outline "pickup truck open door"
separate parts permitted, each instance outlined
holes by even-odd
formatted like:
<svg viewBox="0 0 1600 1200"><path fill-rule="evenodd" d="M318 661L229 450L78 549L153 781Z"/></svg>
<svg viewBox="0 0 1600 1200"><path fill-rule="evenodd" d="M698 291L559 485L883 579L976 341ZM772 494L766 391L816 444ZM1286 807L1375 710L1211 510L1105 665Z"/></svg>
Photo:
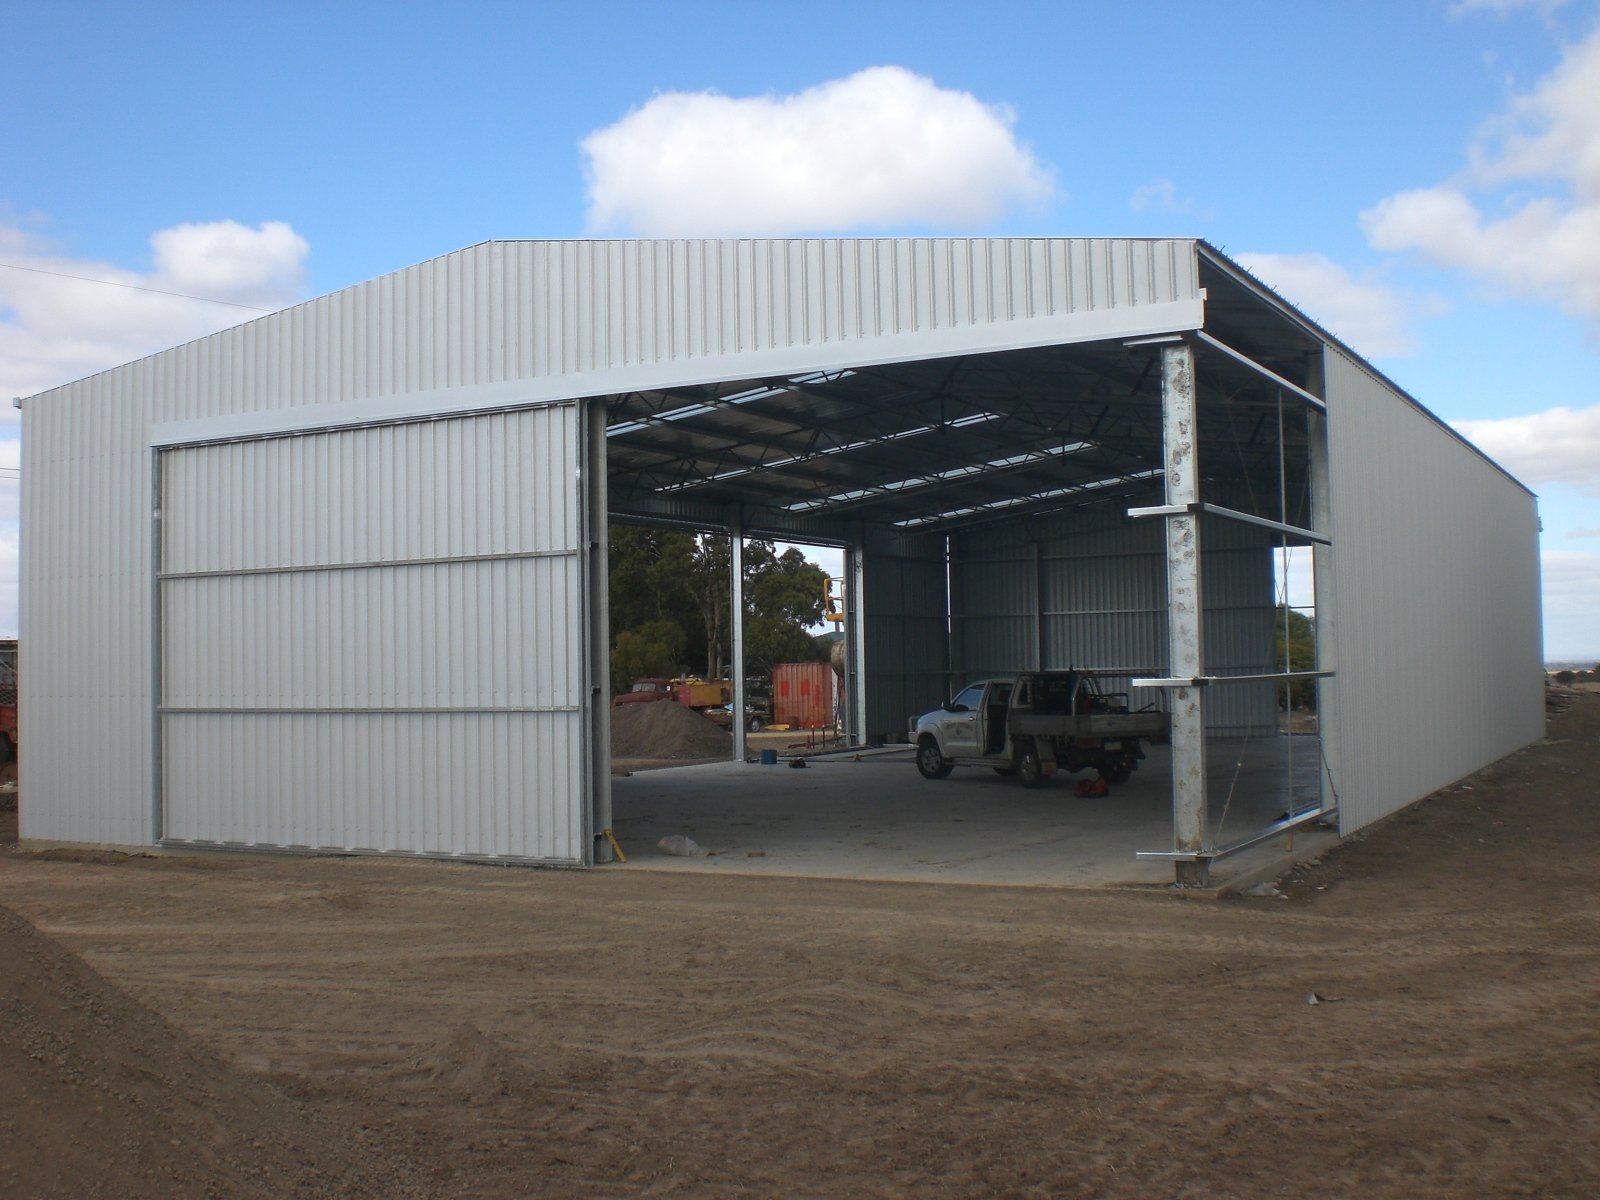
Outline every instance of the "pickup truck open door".
<svg viewBox="0 0 1600 1200"><path fill-rule="evenodd" d="M934 716L941 744L948 748L949 757L979 754L980 721L986 714L984 698L990 684L975 684L962 690Z"/></svg>
<svg viewBox="0 0 1600 1200"><path fill-rule="evenodd" d="M932 718L937 723L939 741L948 757L976 757L1004 753L1007 739L1006 726L1014 684L1008 680L997 680L972 685L962 690Z"/></svg>

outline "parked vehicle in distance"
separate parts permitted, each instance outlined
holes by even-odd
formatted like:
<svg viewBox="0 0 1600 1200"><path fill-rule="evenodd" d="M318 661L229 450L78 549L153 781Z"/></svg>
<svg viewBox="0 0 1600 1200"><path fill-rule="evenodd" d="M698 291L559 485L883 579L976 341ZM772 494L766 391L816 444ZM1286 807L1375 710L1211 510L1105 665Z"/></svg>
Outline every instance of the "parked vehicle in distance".
<svg viewBox="0 0 1600 1200"><path fill-rule="evenodd" d="M630 690L613 697L613 707L671 701L710 717L717 709L726 707L732 700L732 685L725 679L707 682L695 676L674 678L648 678L636 680Z"/></svg>
<svg viewBox="0 0 1600 1200"><path fill-rule="evenodd" d="M987 766L1002 774L1017 774L1025 786L1040 786L1058 767L1070 772L1094 767L1107 784L1125 783L1144 756L1143 740L1166 737L1169 730L1168 714L1154 710L1128 713L1126 695L1102 693L1093 676L1081 671L1027 673L972 683L939 709L914 718L910 733L919 772L928 779L945 779L956 765Z"/></svg>
<svg viewBox="0 0 1600 1200"><path fill-rule="evenodd" d="M732 699L732 685L729 679L705 681L695 675L671 680L675 697L680 704L691 709L703 712L728 704Z"/></svg>
<svg viewBox="0 0 1600 1200"><path fill-rule="evenodd" d="M637 679L632 685L629 691L616 695L613 700L613 705L618 706L665 701L676 699L671 681L664 678Z"/></svg>
<svg viewBox="0 0 1600 1200"><path fill-rule="evenodd" d="M765 713L748 702L745 707L745 728L748 733L762 732L767 722ZM705 715L714 722L725 727L732 728L733 705L729 704L706 710Z"/></svg>

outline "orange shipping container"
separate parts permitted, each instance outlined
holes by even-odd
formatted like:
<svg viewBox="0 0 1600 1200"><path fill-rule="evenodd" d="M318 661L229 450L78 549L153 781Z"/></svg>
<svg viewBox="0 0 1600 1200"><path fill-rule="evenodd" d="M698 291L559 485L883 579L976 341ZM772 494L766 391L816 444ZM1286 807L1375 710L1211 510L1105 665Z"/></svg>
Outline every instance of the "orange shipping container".
<svg viewBox="0 0 1600 1200"><path fill-rule="evenodd" d="M773 670L773 720L775 724L786 725L793 729L819 729L831 726L833 713L833 690L834 672L828 663L778 663Z"/></svg>

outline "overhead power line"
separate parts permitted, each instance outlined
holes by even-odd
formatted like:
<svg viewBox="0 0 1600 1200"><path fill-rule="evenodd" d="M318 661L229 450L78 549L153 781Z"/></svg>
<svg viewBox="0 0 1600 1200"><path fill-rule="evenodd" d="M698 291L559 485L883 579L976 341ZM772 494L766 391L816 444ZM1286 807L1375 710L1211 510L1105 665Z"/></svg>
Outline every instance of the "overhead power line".
<svg viewBox="0 0 1600 1200"><path fill-rule="evenodd" d="M277 310L236 302L153 288L116 281L84 276L10 263L0 263L0 267L109 286L227 306L265 313Z"/></svg>

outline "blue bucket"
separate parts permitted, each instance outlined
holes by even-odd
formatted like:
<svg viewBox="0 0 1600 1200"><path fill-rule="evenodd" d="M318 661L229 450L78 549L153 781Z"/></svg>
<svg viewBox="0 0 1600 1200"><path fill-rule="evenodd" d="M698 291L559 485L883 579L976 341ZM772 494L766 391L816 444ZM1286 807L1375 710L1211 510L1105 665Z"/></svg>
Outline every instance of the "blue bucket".
<svg viewBox="0 0 1600 1200"><path fill-rule="evenodd" d="M760 751L760 763L763 765L775 765L777 761L777 755L775 749L764 749Z"/></svg>

